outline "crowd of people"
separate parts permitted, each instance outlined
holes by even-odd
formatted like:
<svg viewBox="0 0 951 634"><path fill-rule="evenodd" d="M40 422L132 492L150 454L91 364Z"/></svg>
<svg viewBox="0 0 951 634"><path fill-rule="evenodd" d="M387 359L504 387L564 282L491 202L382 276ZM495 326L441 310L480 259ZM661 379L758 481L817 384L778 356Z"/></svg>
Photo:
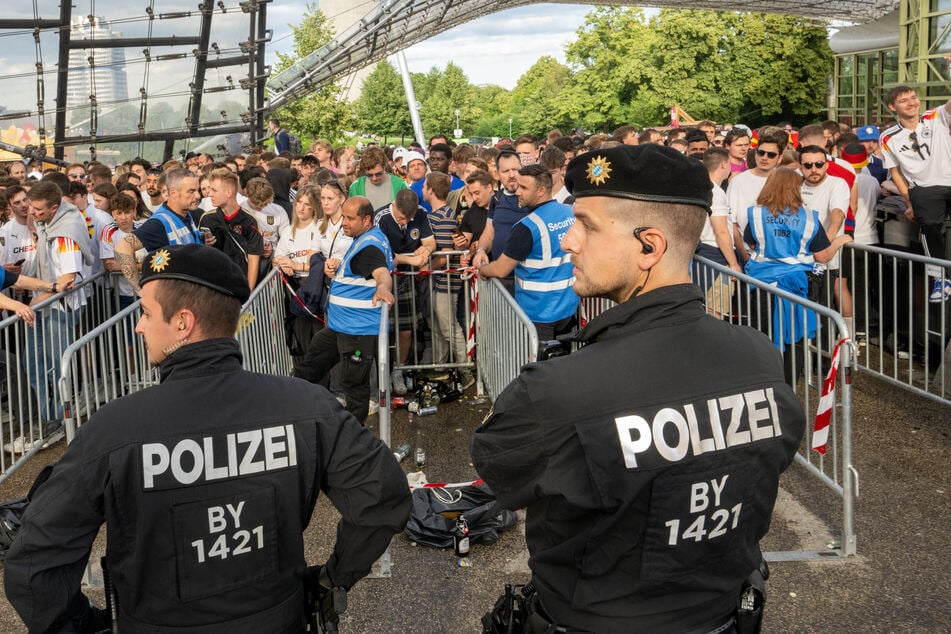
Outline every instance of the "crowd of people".
<svg viewBox="0 0 951 634"><path fill-rule="evenodd" d="M719 320L730 308L731 285L722 277L691 285L690 266L694 253L807 298L810 273L829 282L828 294L847 318L853 314L851 272L836 252L850 241L873 245L881 240L875 209L881 195L900 197L907 217L920 223L930 253L945 255L944 228L951 196L951 103L923 114L913 89L899 86L887 96L898 123L884 130L827 123L749 128L707 121L672 130L619 128L611 135L525 135L484 147L433 136L426 147L340 146L317 140L303 156L293 152L299 139L271 120L276 150L219 158L197 153L156 165L140 157L114 168L93 162L33 173L15 161L0 178L2 286L13 290L0 304L34 326L32 337L70 337L82 315L88 294L72 290L99 270L121 271L120 306L143 300L137 328L163 383L110 404L82 429L33 501L5 566L7 594L32 630L92 631L110 624L80 593L78 579L100 524L108 523L110 565L115 565L119 625L136 629L204 626L210 631L302 630L310 590L322 615L334 617L336 592L358 581L405 521L411 503L393 455L365 429L381 304L396 307L399 358L390 378L396 394L408 391L402 372L419 326L416 303L428 303L431 363L461 365L463 387L469 386L460 276L438 275L422 287L409 272L470 269L502 282L546 341L574 331L580 297L601 297L619 303L583 329L579 353L526 367L501 396L472 441L473 464L507 509L528 508L526 535L534 581L525 590L524 632L663 630L701 632L758 631L765 569L758 545L769 525L780 473L789 465L803 435L805 417L775 348L788 343ZM279 268L291 289L316 291L317 304L287 318L295 376L334 388L345 413L331 395L304 382L244 373L233 337L241 305L271 268ZM337 547L326 565L305 574L301 536L321 489L341 510ZM46 371L63 342L22 358L44 422L61 420ZM930 299L939 303L951 297L951 283L938 279ZM34 314L31 306L64 291L61 301Z"/></svg>
<svg viewBox="0 0 951 634"><path fill-rule="evenodd" d="M35 171L17 160L0 172L0 261L12 285L3 307L33 320L29 305L50 296L25 290L13 277L36 278L62 291L102 270L125 272L119 286L121 308L135 300L137 271L145 254L168 244L204 243L220 250L246 272L249 290L274 266L282 270L292 288L299 289L319 266L310 284L324 289L317 320L307 312L288 316L286 334L297 374L327 383L326 359L360 370L332 375L335 391L362 420L375 405L365 403L365 385L375 348L368 339L353 339L326 358L326 336L318 338L331 297L331 285L355 240L372 229L382 245L363 254L374 270L392 260L394 301L398 304L398 367L421 350L426 364L467 365L466 308L459 274L438 275L428 284L408 272L474 266L482 277L497 277L533 321L543 342L575 330L578 297L572 289L572 265L560 242L573 223L573 195L564 182L567 163L576 156L622 145L662 144L703 163L713 184L713 209L696 251L699 255L808 298L830 297L845 319L852 321L855 303L850 279L857 275L836 251L849 241L909 248L918 222L926 253L947 258L944 229L951 197L951 144L948 140L949 105L921 114L919 99L910 87L897 87L886 98L897 123L852 127L829 120L796 128L785 122L752 130L743 125L702 121L690 126L661 129L621 126L612 135L551 132L544 138L526 135L489 144L454 143L444 135L431 136L427 146L341 145L317 139L303 155L289 152L289 135L276 119L269 122L277 152L261 147L246 155L219 157L197 152L159 164L140 157L113 167L93 162ZM41 315L45 330L66 338L83 308L85 295L77 292ZM735 299L727 276L701 275L699 280L713 315L727 315ZM29 379L38 399L41 422L61 419L46 382L34 371ZM776 310L774 326L787 337L812 334L808 324L789 323L794 312ZM930 300L938 303L951 297L951 281L936 278ZM875 207L885 197L906 213L877 220ZM345 221L348 201L369 216L367 227ZM346 320L336 322L337 333L360 338L373 329L366 323L351 333ZM391 372L393 392L407 392L407 378L399 368ZM467 388L474 380L466 367L461 380ZM347 276L370 266L358 260ZM37 359L24 358L27 374Z"/></svg>

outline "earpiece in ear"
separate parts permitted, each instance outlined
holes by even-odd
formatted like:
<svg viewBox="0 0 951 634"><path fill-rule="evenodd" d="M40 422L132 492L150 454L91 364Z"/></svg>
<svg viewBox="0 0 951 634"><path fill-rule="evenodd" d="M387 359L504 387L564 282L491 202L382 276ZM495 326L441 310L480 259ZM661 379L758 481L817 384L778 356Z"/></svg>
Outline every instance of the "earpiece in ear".
<svg viewBox="0 0 951 634"><path fill-rule="evenodd" d="M178 326L179 331L180 330L184 330L185 329L185 325L184 322L180 322Z"/></svg>
<svg viewBox="0 0 951 634"><path fill-rule="evenodd" d="M638 227L633 230L633 234L636 239L642 244L642 253L646 254L650 254L654 252L654 248L652 245L641 238L641 232L650 228L648 227Z"/></svg>

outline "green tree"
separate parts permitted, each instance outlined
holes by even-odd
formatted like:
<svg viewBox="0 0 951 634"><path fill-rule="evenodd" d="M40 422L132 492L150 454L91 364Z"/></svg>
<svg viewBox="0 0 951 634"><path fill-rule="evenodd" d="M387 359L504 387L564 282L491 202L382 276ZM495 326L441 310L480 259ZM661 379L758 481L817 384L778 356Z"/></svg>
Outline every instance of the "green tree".
<svg viewBox="0 0 951 634"><path fill-rule="evenodd" d="M581 124L590 131L605 131L625 123L646 124L657 124L656 100L645 104L643 100L651 85L650 51L659 37L645 23L644 11L636 8L616 8L598 7L587 14L585 23L577 32L578 38L566 47L566 58L575 72L571 83L563 92L560 102L560 118Z"/></svg>
<svg viewBox="0 0 951 634"><path fill-rule="evenodd" d="M459 123L465 134L474 128L476 111L474 101L474 91L462 69L450 61L434 84L431 92L422 102L420 113L424 130L427 135L440 134L450 135L456 126L455 109L460 111Z"/></svg>
<svg viewBox="0 0 951 634"><path fill-rule="evenodd" d="M673 9L663 9L648 21L640 9L598 7L588 14L575 41L567 46L566 55L574 74L570 85L563 92L558 102L565 117L592 130L609 131L620 124L657 125L666 123L668 109L676 103L696 118L743 121L753 124L793 115L816 116L823 108L827 77L833 64L824 27L794 16Z"/></svg>
<svg viewBox="0 0 951 634"><path fill-rule="evenodd" d="M544 136L554 127L570 125L571 120L565 116L560 106L563 91L570 85L571 77L568 67L560 63L551 56L543 56L521 76L511 96L511 113L517 113L521 132L529 132L539 136Z"/></svg>
<svg viewBox="0 0 951 634"><path fill-rule="evenodd" d="M361 130L366 133L387 136L412 135L412 125L401 77L389 61L381 61L363 82L361 95L356 104L358 123Z"/></svg>
<svg viewBox="0 0 951 634"><path fill-rule="evenodd" d="M342 96L342 88L336 83L321 85L308 95L279 109L274 115L282 121L282 126L300 135L334 139L340 138L344 130L351 129L355 121L350 104ZM302 19L298 25L289 25L293 33L294 45L294 53L290 55L278 54L278 61L273 70L275 74L282 72L296 62L314 52L332 39L334 33L332 27L322 12L312 3L308 3Z"/></svg>

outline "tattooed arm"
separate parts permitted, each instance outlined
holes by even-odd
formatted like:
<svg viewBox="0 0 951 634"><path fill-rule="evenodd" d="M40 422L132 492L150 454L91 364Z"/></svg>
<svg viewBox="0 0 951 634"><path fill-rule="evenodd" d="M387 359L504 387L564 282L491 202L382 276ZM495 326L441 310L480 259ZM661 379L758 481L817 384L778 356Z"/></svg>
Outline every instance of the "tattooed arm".
<svg viewBox="0 0 951 634"><path fill-rule="evenodd" d="M140 276L140 271L135 256L136 251L144 247L140 240L133 234L129 234L115 245L115 259L118 264L120 269L124 276L129 282L137 294L140 290L139 282Z"/></svg>

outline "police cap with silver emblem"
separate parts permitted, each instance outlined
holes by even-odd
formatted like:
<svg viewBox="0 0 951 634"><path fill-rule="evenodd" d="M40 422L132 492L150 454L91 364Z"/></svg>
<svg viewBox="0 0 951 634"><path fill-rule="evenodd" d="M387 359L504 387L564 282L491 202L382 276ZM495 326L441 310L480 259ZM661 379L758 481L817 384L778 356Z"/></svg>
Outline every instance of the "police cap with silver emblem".
<svg viewBox="0 0 951 634"><path fill-rule="evenodd" d="M621 146L585 153L573 159L568 165L565 178L566 186L575 198L602 196L652 202L694 205L702 208L709 214L712 201L712 184L707 169L696 159L689 158L670 148L653 144L635 146Z"/></svg>
<svg viewBox="0 0 951 634"><path fill-rule="evenodd" d="M220 251L212 247L196 244L172 245L161 247L148 255L143 263L140 285L159 279L181 280L201 285L226 295L237 298L242 304L249 298L250 292L246 275L233 261Z"/></svg>

